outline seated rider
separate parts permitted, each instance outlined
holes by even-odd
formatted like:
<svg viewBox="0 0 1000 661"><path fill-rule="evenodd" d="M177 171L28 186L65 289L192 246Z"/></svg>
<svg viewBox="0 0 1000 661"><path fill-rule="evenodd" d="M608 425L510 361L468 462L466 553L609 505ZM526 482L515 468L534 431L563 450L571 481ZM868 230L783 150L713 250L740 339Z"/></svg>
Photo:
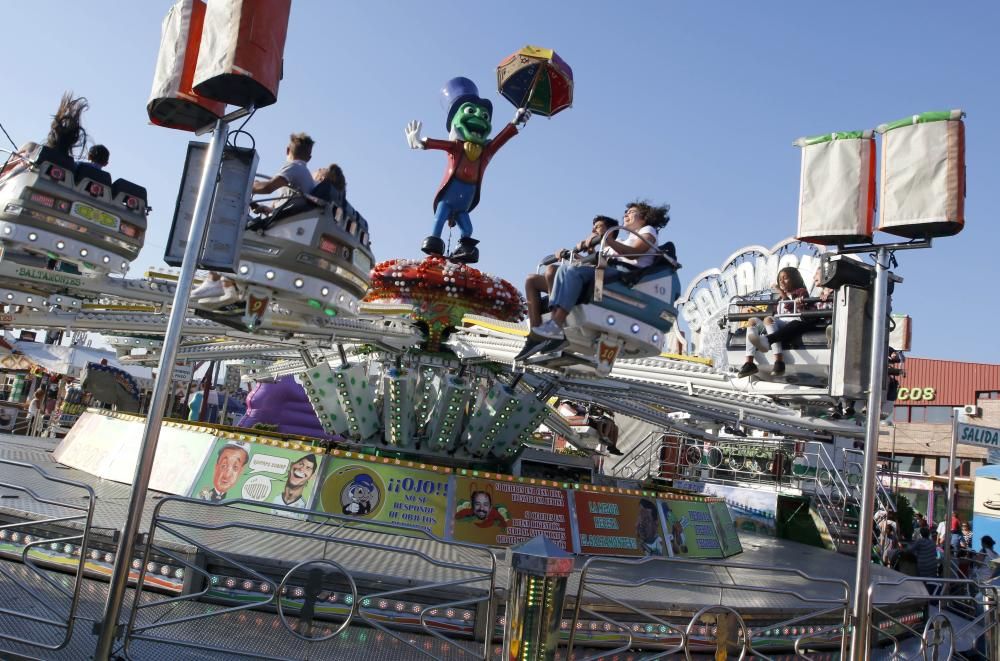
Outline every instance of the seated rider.
<svg viewBox="0 0 1000 661"><path fill-rule="evenodd" d="M542 275L537 273L527 276L525 283L525 295L527 302L530 327L534 327L542 324L541 313L541 292L551 292L554 278L559 265L554 263L548 265ZM554 254L561 259L567 259L571 254L580 254L592 252L600 243L605 233L610 229L618 225L617 221L606 216L598 215L592 220L592 231L590 235L578 243L571 249L563 249Z"/></svg>
<svg viewBox="0 0 1000 661"><path fill-rule="evenodd" d="M86 143L86 133L80 122L82 113L90 106L85 98L73 98L72 93L68 92L62 96L59 108L53 118L48 136L45 145L71 158L74 149Z"/></svg>
<svg viewBox="0 0 1000 661"><path fill-rule="evenodd" d="M314 186L309 192L310 195L317 197L328 202L332 202L339 198L346 196L346 179L342 169L338 164L332 164L327 167L318 169L313 175Z"/></svg>
<svg viewBox="0 0 1000 661"><path fill-rule="evenodd" d="M653 264L658 248L658 229L663 228L669 221L669 205L655 207L644 201L636 201L629 204L623 217L625 230L624 240L609 240L604 244L616 257L616 266L609 266L606 271L606 279L611 280L617 277L626 269L644 268ZM550 299L551 318L543 324L530 330L535 336L557 341L565 337L564 328L569 311L577 304L581 294L595 279L595 267L564 262L556 272Z"/></svg>
<svg viewBox="0 0 1000 661"><path fill-rule="evenodd" d="M63 95L56 113L53 117L48 134L44 145L68 157L73 159L73 150L86 143L86 133L81 124L82 113L89 107L87 100L83 97L73 98L72 93L68 92ZM39 147L36 142L28 142L21 146L8 160L0 171L0 176L5 176L17 174L22 171L29 165L26 158Z"/></svg>
<svg viewBox="0 0 1000 661"><path fill-rule="evenodd" d="M110 150L104 145L98 144L92 146L88 151L87 160L79 162L101 170L102 170L108 165L110 158Z"/></svg>
<svg viewBox="0 0 1000 661"><path fill-rule="evenodd" d="M787 318L793 313L815 309L815 304L802 302L809 295L801 275L796 267L785 267L779 271L776 286L778 315L764 317L763 323L758 317L750 319L746 340L746 360L738 374L740 378L749 376L758 372L754 359L756 349L765 352L774 349L774 360L772 374L776 376L785 373L785 364L782 352L782 342L795 338L816 327L820 320L816 319ZM784 318L778 314L785 314Z"/></svg>
<svg viewBox="0 0 1000 661"><path fill-rule="evenodd" d="M311 159L314 142L310 136L304 133L290 134L290 141L286 148L286 162L273 177L265 181L255 181L253 185L253 194L258 195L278 192L272 208L278 206L287 199L298 195L310 193L315 185L313 177L308 168L307 163Z"/></svg>

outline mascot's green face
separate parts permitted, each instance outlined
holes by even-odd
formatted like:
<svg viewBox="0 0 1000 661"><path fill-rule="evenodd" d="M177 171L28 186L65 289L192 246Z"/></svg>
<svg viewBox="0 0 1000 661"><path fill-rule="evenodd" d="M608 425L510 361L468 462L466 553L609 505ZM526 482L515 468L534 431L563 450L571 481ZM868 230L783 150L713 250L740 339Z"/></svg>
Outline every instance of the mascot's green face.
<svg viewBox="0 0 1000 661"><path fill-rule="evenodd" d="M471 102L466 102L461 105L452 120L451 129L456 132L461 140L483 145L492 129L489 112L483 107Z"/></svg>

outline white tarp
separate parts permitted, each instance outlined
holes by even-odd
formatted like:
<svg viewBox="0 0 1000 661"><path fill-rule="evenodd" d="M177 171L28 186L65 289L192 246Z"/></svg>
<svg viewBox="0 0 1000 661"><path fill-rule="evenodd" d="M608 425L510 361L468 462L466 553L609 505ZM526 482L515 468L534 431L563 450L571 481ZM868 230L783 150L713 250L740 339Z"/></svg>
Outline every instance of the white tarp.
<svg viewBox="0 0 1000 661"><path fill-rule="evenodd" d="M939 113L928 113L878 127L883 134L879 230L907 237L946 236L958 233L964 224L965 172L965 140L961 109Z"/></svg>
<svg viewBox="0 0 1000 661"><path fill-rule="evenodd" d="M14 350L21 353L29 360L50 372L79 378L89 362L100 363L102 359L106 359L109 366L123 370L135 378L141 388L151 388L153 383L152 370L147 367L132 365L124 365L117 360L115 353L90 347L52 345L33 342L25 342L19 341L14 343Z"/></svg>
<svg viewBox="0 0 1000 661"><path fill-rule="evenodd" d="M813 138L802 138L795 143L802 148L798 226L797 239L823 244L870 242L873 231L875 168L875 143L872 131L851 133L839 133Z"/></svg>

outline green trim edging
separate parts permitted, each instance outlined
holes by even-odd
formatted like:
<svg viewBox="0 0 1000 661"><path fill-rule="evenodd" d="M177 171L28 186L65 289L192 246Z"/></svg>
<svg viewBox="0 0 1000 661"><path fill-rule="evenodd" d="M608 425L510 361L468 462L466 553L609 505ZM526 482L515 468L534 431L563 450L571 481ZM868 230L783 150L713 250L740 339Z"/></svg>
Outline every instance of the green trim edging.
<svg viewBox="0 0 1000 661"><path fill-rule="evenodd" d="M960 120L963 114L961 111L949 111L932 111L910 116L899 120L880 125L878 129L881 133L896 129L923 123L928 123L941 121Z"/></svg>

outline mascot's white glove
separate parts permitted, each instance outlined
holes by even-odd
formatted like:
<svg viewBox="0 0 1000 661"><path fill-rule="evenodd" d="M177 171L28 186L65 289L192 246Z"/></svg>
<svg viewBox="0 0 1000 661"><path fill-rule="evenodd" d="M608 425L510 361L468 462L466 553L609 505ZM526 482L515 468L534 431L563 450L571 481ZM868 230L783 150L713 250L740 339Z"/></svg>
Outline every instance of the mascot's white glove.
<svg viewBox="0 0 1000 661"><path fill-rule="evenodd" d="M415 120L408 123L405 130L407 141L411 149L424 149L425 147L422 139L420 135L422 124L420 121Z"/></svg>
<svg viewBox="0 0 1000 661"><path fill-rule="evenodd" d="M515 113L514 118L512 122L515 126L523 127L527 122L531 115L531 112L525 108L518 108Z"/></svg>

